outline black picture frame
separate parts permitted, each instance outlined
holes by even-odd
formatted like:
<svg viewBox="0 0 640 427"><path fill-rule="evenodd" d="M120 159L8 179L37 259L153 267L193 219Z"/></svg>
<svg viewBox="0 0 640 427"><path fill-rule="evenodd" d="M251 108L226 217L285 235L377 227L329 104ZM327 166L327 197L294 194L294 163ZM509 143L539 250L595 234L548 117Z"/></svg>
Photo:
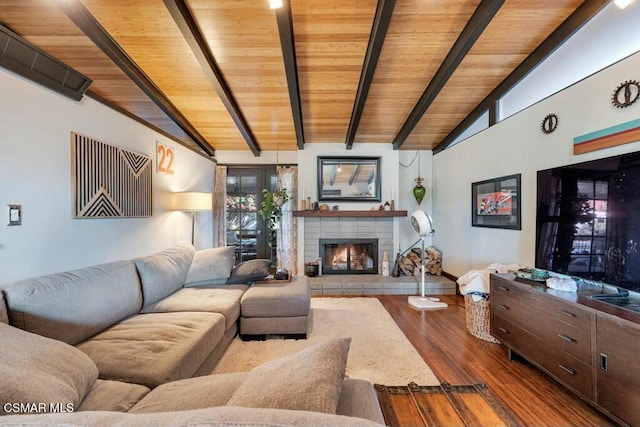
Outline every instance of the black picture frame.
<svg viewBox="0 0 640 427"><path fill-rule="evenodd" d="M354 157L332 156L318 156L317 161L317 191L319 201L352 201L381 202L381 157Z"/></svg>
<svg viewBox="0 0 640 427"><path fill-rule="evenodd" d="M477 227L483 227L521 230L521 173L472 183L472 226Z"/></svg>

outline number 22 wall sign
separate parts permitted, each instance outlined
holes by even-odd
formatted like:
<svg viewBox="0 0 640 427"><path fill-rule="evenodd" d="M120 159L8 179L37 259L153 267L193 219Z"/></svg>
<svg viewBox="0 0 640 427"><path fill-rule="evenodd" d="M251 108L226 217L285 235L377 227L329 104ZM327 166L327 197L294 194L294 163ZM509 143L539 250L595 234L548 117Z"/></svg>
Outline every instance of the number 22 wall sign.
<svg viewBox="0 0 640 427"><path fill-rule="evenodd" d="M163 144L157 141L156 154L157 173L161 173L169 175L174 175L175 153L174 148Z"/></svg>

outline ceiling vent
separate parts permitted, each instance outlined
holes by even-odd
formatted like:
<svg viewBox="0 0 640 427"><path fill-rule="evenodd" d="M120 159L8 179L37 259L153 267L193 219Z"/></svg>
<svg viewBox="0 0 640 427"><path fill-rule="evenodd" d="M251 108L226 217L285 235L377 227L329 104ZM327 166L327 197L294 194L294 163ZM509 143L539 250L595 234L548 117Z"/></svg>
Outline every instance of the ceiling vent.
<svg viewBox="0 0 640 427"><path fill-rule="evenodd" d="M6 27L0 24L0 66L12 71L24 77L77 101L81 100L84 94L92 82L92 80L34 46Z"/></svg>

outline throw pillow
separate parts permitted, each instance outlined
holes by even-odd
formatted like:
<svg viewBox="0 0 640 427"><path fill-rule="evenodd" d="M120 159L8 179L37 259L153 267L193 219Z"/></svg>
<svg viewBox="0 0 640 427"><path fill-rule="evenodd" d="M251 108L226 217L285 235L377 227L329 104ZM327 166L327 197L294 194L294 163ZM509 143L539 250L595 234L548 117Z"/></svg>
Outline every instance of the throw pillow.
<svg viewBox="0 0 640 427"><path fill-rule="evenodd" d="M254 259L252 260L248 260L241 263L234 267L226 283L229 284L250 284L256 280L262 279L268 276L269 272L269 268L272 264L271 260L265 259Z"/></svg>
<svg viewBox="0 0 640 427"><path fill-rule="evenodd" d="M218 284L224 284L229 277L235 260L234 256L235 250L235 246L227 246L197 251L195 254L184 285L185 287Z"/></svg>
<svg viewBox="0 0 640 427"><path fill-rule="evenodd" d="M133 259L139 274L143 295L143 305L144 307L168 296L183 287L186 278L195 252L193 245L189 242L181 242L165 250L152 255Z"/></svg>
<svg viewBox="0 0 640 427"><path fill-rule="evenodd" d="M300 410L335 414L337 407L344 377L351 338L338 338L329 340L301 351L290 356L279 358L263 364L250 371L245 379L227 402L227 406Z"/></svg>
<svg viewBox="0 0 640 427"><path fill-rule="evenodd" d="M96 381L98 374L98 370L94 362L86 355L74 347L63 342L30 333L6 324L0 323L0 376L2 383L0 390L0 415L30 412L70 412L77 409Z"/></svg>

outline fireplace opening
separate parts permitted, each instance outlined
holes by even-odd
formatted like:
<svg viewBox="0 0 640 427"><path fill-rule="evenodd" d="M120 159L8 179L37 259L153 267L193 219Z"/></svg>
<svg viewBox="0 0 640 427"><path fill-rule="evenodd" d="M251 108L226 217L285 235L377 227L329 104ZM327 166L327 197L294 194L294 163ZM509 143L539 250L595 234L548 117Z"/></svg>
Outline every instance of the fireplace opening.
<svg viewBox="0 0 640 427"><path fill-rule="evenodd" d="M319 239L319 246L322 263L322 274L378 274L378 239Z"/></svg>

